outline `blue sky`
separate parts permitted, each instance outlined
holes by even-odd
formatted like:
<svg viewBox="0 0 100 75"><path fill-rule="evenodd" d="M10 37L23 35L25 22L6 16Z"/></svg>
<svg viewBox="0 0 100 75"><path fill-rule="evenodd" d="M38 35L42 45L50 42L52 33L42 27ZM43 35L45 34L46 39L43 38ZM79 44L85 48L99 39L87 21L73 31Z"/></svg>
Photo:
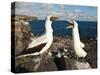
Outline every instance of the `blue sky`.
<svg viewBox="0 0 100 75"><path fill-rule="evenodd" d="M96 21L97 19L97 7L87 6L81 6L71 5L67 5L53 4L39 3L24 2L16 2L16 8L15 6L16 14L20 15L25 14L23 15L36 16L40 19L46 19L44 18L48 15L56 15L60 16L60 19L59 20L74 19L84 21Z"/></svg>

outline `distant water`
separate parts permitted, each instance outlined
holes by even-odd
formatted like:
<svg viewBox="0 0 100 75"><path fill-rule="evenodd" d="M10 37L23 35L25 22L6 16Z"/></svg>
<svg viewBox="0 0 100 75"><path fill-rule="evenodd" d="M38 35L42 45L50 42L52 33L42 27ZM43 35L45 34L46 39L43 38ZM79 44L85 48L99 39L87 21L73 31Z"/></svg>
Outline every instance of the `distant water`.
<svg viewBox="0 0 100 75"><path fill-rule="evenodd" d="M83 21L77 21L79 25L79 30L81 38L85 37L92 38L96 38L97 36L97 22L93 22ZM66 29L66 27L70 24L66 21L56 21L52 23L52 26L54 31L54 35L57 36L61 36L66 37L67 36L71 36L72 32L71 34L71 29ZM32 28L32 32L36 35L41 35L45 33L45 27L44 29L45 21L43 20L36 20L38 21L33 21L31 22Z"/></svg>

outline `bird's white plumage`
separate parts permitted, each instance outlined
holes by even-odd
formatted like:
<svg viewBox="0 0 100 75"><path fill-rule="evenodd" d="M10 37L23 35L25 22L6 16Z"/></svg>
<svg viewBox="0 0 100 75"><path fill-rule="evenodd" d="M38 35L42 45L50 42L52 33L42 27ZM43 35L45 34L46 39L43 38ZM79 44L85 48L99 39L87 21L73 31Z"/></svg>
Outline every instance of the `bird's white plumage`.
<svg viewBox="0 0 100 75"><path fill-rule="evenodd" d="M46 45L42 48L40 52L36 52L36 55L44 53L46 50L47 52L47 49L51 46L53 39L53 31L51 25L52 25L52 21L49 19L53 16L47 16L45 24L45 31L46 31L44 35L41 36L36 39L32 39L31 37L32 41L28 46L27 49L32 48L39 45L43 43L46 43ZM35 55L34 53L33 55Z"/></svg>
<svg viewBox="0 0 100 75"><path fill-rule="evenodd" d="M80 40L80 38L78 28L78 23L75 21L73 21L72 36L72 40L73 38L72 45L73 43L73 48L78 58L79 57L86 57L87 55L88 54L84 51L83 47L85 47L85 46Z"/></svg>
<svg viewBox="0 0 100 75"><path fill-rule="evenodd" d="M80 41L80 44L83 49L85 47L84 43Z"/></svg>
<svg viewBox="0 0 100 75"><path fill-rule="evenodd" d="M72 29L73 37L73 42L74 46L73 44L74 47L73 47L77 56L80 57L86 57L87 53L83 50L84 45L80 40L80 38L78 28L78 23L76 21L72 21L74 22L74 28Z"/></svg>
<svg viewBox="0 0 100 75"><path fill-rule="evenodd" d="M45 43L47 42L46 35L44 35L37 38L38 39L31 38L32 41L27 48L27 49L30 48L34 47L40 44Z"/></svg>

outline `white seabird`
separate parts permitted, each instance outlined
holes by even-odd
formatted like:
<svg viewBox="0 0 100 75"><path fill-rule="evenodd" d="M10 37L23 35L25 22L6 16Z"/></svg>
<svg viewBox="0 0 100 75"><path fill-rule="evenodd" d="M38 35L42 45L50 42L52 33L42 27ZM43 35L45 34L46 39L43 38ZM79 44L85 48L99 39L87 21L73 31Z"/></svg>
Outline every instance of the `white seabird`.
<svg viewBox="0 0 100 75"><path fill-rule="evenodd" d="M78 27L78 23L75 21L71 22L70 21L70 26L66 27L69 28L73 29L72 30L72 35L73 39L72 37L73 41L73 48L75 52L75 54L76 54L78 58L83 57L83 58L87 56L87 54L84 50L83 48L85 47L84 43L81 42L80 39Z"/></svg>
<svg viewBox="0 0 100 75"><path fill-rule="evenodd" d="M38 55L42 54L47 51L50 47L53 41L53 31L52 26L51 26L53 21L59 18L56 16L50 15L46 17L45 28L45 34L41 36L36 39L31 38L32 42L30 43L26 49L28 50L32 49L32 53L31 54L27 54L21 55L22 56L34 55ZM20 57L20 56L19 56L19 57Z"/></svg>

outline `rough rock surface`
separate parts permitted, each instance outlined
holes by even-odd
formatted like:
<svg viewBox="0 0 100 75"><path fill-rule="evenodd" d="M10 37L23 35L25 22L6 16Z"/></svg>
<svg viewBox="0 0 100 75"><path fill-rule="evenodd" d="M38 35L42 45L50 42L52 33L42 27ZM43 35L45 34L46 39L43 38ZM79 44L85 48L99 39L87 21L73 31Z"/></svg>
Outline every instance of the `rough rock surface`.
<svg viewBox="0 0 100 75"><path fill-rule="evenodd" d="M12 20L12 32L14 32L15 38L15 54L16 54L20 53L23 49L27 47L27 45L31 42L30 37L33 37L33 33L31 31L31 25L30 24L24 25L26 24L22 23L28 20L30 20L29 17L24 15L25 16L13 16L11 20ZM21 22L22 20L23 22ZM14 38L14 37L13 36L13 38Z"/></svg>

